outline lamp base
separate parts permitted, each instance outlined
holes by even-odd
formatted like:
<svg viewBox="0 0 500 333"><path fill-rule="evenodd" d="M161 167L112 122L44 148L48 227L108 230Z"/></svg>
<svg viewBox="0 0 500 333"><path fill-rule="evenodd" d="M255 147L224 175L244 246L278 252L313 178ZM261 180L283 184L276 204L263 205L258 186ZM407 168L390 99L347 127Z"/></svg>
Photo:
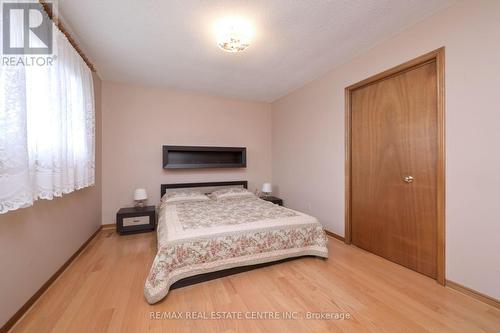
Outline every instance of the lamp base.
<svg viewBox="0 0 500 333"><path fill-rule="evenodd" d="M141 209L146 207L146 200L135 200L134 203L134 207L137 209Z"/></svg>

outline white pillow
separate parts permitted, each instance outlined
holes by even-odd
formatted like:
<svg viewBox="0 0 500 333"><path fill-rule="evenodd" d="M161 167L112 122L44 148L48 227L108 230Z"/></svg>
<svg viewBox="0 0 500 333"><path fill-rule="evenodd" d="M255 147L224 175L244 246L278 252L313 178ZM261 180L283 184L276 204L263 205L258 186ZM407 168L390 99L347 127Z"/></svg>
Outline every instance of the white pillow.
<svg viewBox="0 0 500 333"><path fill-rule="evenodd" d="M255 197L255 195L244 188L239 188L233 187L235 188L228 188L217 190L211 193L211 197L216 200L219 200L229 198L236 198L251 197Z"/></svg>
<svg viewBox="0 0 500 333"><path fill-rule="evenodd" d="M170 203L184 201L204 201L209 200L211 199L204 194L200 192L194 191L190 191L186 190L184 191L176 191L168 192L162 197L161 202L164 203Z"/></svg>

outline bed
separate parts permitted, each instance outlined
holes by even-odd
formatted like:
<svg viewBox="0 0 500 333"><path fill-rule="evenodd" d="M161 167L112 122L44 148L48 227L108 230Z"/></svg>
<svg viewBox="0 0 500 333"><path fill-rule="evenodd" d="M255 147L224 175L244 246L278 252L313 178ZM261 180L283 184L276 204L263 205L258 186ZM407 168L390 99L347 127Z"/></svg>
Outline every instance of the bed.
<svg viewBox="0 0 500 333"><path fill-rule="evenodd" d="M165 184L161 186L162 201L160 205L157 232L158 251L145 284L144 294L148 303L153 304L163 299L171 289L216 278L299 257L306 256L328 257L327 240L323 227L314 217L260 199L243 189L247 188L247 181L231 182L174 184ZM182 200L174 202L163 202L165 194L179 189L207 193L249 193L244 195L233 194L227 197L205 200Z"/></svg>

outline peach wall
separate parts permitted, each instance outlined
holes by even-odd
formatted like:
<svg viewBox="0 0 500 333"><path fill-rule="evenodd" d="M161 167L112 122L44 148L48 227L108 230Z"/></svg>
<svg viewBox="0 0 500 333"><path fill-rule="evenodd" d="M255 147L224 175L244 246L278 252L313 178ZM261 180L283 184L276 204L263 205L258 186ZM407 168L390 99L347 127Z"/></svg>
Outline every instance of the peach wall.
<svg viewBox="0 0 500 333"><path fill-rule="evenodd" d="M103 205L102 220L104 224L115 223L115 214L120 207L127 207L133 205L133 190L141 186L147 189L150 199L149 204L158 204L160 197L160 184L168 183L241 180L248 180L250 189L254 189L271 178L271 117L269 104L257 102L248 102L196 93L107 82L103 82L103 126L105 130L103 138ZM182 145L247 146L247 168L231 169L166 170L162 169L162 146L167 144Z"/></svg>
<svg viewBox="0 0 500 333"><path fill-rule="evenodd" d="M382 43L360 56L272 104L273 137L273 182L278 185L280 194L290 207L305 211L317 216L328 229L340 235L344 235L344 87L442 46L446 46L446 170L447 174L446 225L446 278L496 298L500 299L500 266L497 261L500 250L500 214L498 210L500 181L500 156L498 148L500 141L500 108L499 97L500 75L500 1L462 1Z"/></svg>
<svg viewBox="0 0 500 333"><path fill-rule="evenodd" d="M0 327L4 325L7 321L79 248L101 225L101 96L100 79L94 74L94 83L96 111L96 182L95 186L76 191L53 200L39 200L31 207L21 209L0 215L0 266L2 267L0 277Z"/></svg>

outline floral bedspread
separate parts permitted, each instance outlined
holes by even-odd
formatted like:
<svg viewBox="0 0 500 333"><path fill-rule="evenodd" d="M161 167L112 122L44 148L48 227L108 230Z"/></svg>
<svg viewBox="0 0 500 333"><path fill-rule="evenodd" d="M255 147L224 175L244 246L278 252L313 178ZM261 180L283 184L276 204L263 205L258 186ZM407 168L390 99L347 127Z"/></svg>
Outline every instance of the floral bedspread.
<svg viewBox="0 0 500 333"><path fill-rule="evenodd" d="M161 205L158 226L158 251L145 284L144 293L147 301L151 304L158 302L166 296L171 285L181 279L192 276L224 269L273 261L293 257L311 255L328 258L327 239L321 224L313 217L287 208L281 207L255 197L246 197L215 201L183 202Z"/></svg>
<svg viewBox="0 0 500 333"><path fill-rule="evenodd" d="M213 200L193 202L187 202L178 204L176 208L179 219L182 225L183 229L189 229L204 228L222 225L232 225L253 222L266 219L273 219L297 216L296 212L263 200L259 200L255 197L232 198L218 201Z"/></svg>

